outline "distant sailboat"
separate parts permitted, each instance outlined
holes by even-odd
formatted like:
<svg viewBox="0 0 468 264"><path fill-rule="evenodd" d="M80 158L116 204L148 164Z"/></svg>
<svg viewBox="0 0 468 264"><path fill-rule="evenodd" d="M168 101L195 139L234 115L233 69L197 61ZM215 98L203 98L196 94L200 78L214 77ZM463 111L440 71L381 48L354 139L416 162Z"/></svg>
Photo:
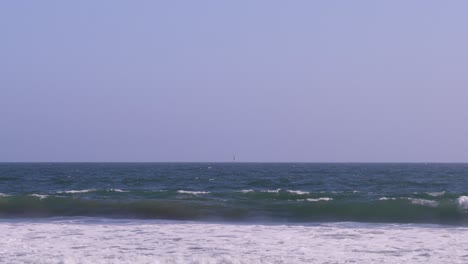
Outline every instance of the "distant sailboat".
<svg viewBox="0 0 468 264"><path fill-rule="evenodd" d="M236 155L233 155L233 162L237 161L236 160Z"/></svg>

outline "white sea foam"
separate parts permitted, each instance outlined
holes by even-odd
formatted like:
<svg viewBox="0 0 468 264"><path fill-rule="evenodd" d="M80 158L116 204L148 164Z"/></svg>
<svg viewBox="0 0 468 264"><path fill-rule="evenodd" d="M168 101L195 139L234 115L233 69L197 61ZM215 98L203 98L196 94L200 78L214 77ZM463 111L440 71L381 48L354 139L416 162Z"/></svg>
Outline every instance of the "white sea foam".
<svg viewBox="0 0 468 264"><path fill-rule="evenodd" d="M411 202L411 203L424 206L432 207L436 207L440 204L436 201L435 201L423 199L408 198Z"/></svg>
<svg viewBox="0 0 468 264"><path fill-rule="evenodd" d="M445 191L440 191L442 192L428 192L427 194L433 197L437 197L442 196L445 194Z"/></svg>
<svg viewBox="0 0 468 264"><path fill-rule="evenodd" d="M198 195L203 194L207 194L211 192L206 191L192 191L180 190L176 191L179 193L186 194Z"/></svg>
<svg viewBox="0 0 468 264"><path fill-rule="evenodd" d="M382 263L432 264L439 263L466 263L466 255L468 228L430 225L368 224L342 223L328 224L300 225L219 224L209 223L114 220L102 220L91 222L72 220L50 221L37 220L19 221L0 221L0 258L3 263L135 263L174 263L180 264L189 263L205 264L278 263Z"/></svg>
<svg viewBox="0 0 468 264"><path fill-rule="evenodd" d="M0 197L6 197L11 195L3 194L5 193L0 193Z"/></svg>
<svg viewBox="0 0 468 264"><path fill-rule="evenodd" d="M382 197L378 199L382 201L391 200L395 200L398 198L390 197L391 198L386 197Z"/></svg>
<svg viewBox="0 0 468 264"><path fill-rule="evenodd" d="M326 197L321 197L319 198L307 198L306 200L310 202L326 201L332 201L333 199L334 198Z"/></svg>
<svg viewBox="0 0 468 264"><path fill-rule="evenodd" d="M278 189L274 190L264 190L260 192L273 193L278 193L282 190L281 189Z"/></svg>
<svg viewBox="0 0 468 264"><path fill-rule="evenodd" d="M297 190L287 190L287 192L299 195L306 195L311 193L309 192Z"/></svg>
<svg viewBox="0 0 468 264"><path fill-rule="evenodd" d="M44 199L48 197L48 195L40 194L31 194L30 196L36 197L40 199L40 200Z"/></svg>
<svg viewBox="0 0 468 264"><path fill-rule="evenodd" d="M457 203L459 207L460 208L466 210L468 210L468 196L462 196L457 199Z"/></svg>
<svg viewBox="0 0 468 264"><path fill-rule="evenodd" d="M127 192L129 191L120 190L122 189L110 189L110 191L119 192Z"/></svg>
<svg viewBox="0 0 468 264"><path fill-rule="evenodd" d="M97 190L95 189L86 189L82 190L75 190L61 191L57 192L60 193L67 193L71 194L80 193L84 193L93 192Z"/></svg>
<svg viewBox="0 0 468 264"><path fill-rule="evenodd" d="M245 189L247 190L242 190L239 192L246 193L254 192L254 190L250 189L249 189Z"/></svg>

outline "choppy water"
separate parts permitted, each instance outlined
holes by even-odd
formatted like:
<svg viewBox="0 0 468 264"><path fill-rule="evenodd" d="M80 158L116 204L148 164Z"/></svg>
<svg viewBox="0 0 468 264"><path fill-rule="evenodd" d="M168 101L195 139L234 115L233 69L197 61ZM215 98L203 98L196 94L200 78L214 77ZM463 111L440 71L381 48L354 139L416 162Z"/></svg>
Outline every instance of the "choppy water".
<svg viewBox="0 0 468 264"><path fill-rule="evenodd" d="M90 216L118 218L219 221L305 222L354 221L363 222L438 223L464 225L468 223L468 164L304 164L272 163L266 164L246 163L84 163L1 163L0 168L0 218L70 216Z"/></svg>
<svg viewBox="0 0 468 264"><path fill-rule="evenodd" d="M0 163L0 263L442 263L465 263L468 256L468 164L317 164L193 163L189 164L173 163Z"/></svg>

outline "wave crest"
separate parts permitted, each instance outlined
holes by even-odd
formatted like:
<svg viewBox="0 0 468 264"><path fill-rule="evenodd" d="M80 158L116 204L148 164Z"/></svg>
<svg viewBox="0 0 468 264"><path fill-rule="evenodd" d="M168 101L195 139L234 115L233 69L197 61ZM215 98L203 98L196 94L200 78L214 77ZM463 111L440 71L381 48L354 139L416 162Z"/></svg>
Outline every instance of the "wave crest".
<svg viewBox="0 0 468 264"><path fill-rule="evenodd" d="M97 190L95 189L86 189L82 190L76 190L60 191L56 193L66 193L71 194L80 193L84 193L93 192Z"/></svg>
<svg viewBox="0 0 468 264"><path fill-rule="evenodd" d="M186 194L198 195L203 194L208 194L211 192L205 191L190 191L182 190L178 190L177 193Z"/></svg>
<svg viewBox="0 0 468 264"><path fill-rule="evenodd" d="M409 199L411 202L413 204L425 206L432 207L436 207L440 204L436 201L429 200L423 199L419 199L409 198Z"/></svg>
<svg viewBox="0 0 468 264"><path fill-rule="evenodd" d="M307 195L311 193L309 192L297 190L288 190L286 191L293 194L302 195Z"/></svg>
<svg viewBox="0 0 468 264"><path fill-rule="evenodd" d="M440 191L442 192L427 192L428 195L434 197L439 197L445 195L445 191Z"/></svg>
<svg viewBox="0 0 468 264"><path fill-rule="evenodd" d="M468 210L468 196L462 196L457 199L457 204L459 208L466 210Z"/></svg>
<svg viewBox="0 0 468 264"><path fill-rule="evenodd" d="M48 195L40 194L31 194L30 196L39 198L40 200L44 199L48 197Z"/></svg>
<svg viewBox="0 0 468 264"><path fill-rule="evenodd" d="M333 199L334 198L326 197L322 197L318 198L311 198L305 199L310 202L326 201L332 201Z"/></svg>

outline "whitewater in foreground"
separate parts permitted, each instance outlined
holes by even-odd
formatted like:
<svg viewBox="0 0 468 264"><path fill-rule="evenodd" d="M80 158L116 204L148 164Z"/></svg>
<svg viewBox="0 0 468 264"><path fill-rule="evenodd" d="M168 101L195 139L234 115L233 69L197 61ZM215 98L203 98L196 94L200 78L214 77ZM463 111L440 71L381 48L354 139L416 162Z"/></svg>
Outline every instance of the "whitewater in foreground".
<svg viewBox="0 0 468 264"><path fill-rule="evenodd" d="M0 263L211 263L406 263L468 263L468 164L406 164L262 163L0 163Z"/></svg>
<svg viewBox="0 0 468 264"><path fill-rule="evenodd" d="M239 263L466 263L468 256L468 227L404 224L334 223L320 223L303 225L212 223L177 221L139 220L115 220L90 218L89 219L23 220L1 220L0 225L0 261L4 263Z"/></svg>

